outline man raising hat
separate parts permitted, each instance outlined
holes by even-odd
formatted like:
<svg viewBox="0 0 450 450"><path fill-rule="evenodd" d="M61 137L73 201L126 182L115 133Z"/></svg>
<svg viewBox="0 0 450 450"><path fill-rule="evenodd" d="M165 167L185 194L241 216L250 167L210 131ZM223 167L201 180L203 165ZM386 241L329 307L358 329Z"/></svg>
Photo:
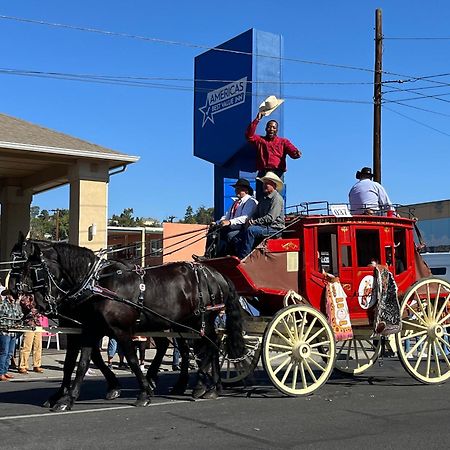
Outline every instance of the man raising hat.
<svg viewBox="0 0 450 450"><path fill-rule="evenodd" d="M352 187L349 193L349 197L350 209L352 214L368 214L381 213L394 210L394 209L386 191L382 185L372 180L373 176L372 171L370 167L363 167L361 170L356 172L356 177L359 181Z"/></svg>
<svg viewBox="0 0 450 450"><path fill-rule="evenodd" d="M282 180L286 169L286 156L288 155L294 159L300 158L302 154L288 139L278 137L278 123L274 120L270 120L265 127L266 135L262 136L255 134L258 123L264 117L269 115L279 106L285 101L277 98L271 94L260 106L258 114L248 127L246 133L246 139L256 147L257 154L256 161L256 166L259 178L264 177L269 170L274 173ZM262 184L257 183L256 196L259 201L262 197Z"/></svg>
<svg viewBox="0 0 450 450"><path fill-rule="evenodd" d="M283 182L274 172L269 172L259 180L263 183L264 198L258 204L255 215L251 218L247 220L246 227L244 227L236 237L237 255L241 260L252 251L257 240L264 238L276 233L285 227L284 215L284 201L279 192L283 189Z"/></svg>
<svg viewBox="0 0 450 450"><path fill-rule="evenodd" d="M229 211L216 222L212 224L220 227L219 232L219 238L215 254L209 254L208 250L211 246L213 239L211 233L208 237L206 245L206 256L212 257L215 256L224 256L227 254L234 253L231 247L233 238L237 235L246 222L255 212L258 204L257 200L253 196L253 189L247 179L241 178L231 187L235 188L236 199L232 205Z"/></svg>

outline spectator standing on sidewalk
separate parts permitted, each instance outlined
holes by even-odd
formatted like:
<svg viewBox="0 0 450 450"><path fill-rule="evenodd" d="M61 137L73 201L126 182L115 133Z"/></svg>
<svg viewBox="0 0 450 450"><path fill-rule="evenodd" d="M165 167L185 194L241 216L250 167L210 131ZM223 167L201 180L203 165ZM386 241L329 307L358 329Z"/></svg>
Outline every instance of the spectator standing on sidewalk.
<svg viewBox="0 0 450 450"><path fill-rule="evenodd" d="M10 291L2 289L0 296L0 381L8 381L14 376L8 373L10 362L14 352L15 344L15 332L1 331L1 328L7 328L15 325L19 322L23 315L19 304L10 294Z"/></svg>
<svg viewBox="0 0 450 450"><path fill-rule="evenodd" d="M27 374L30 354L32 352L33 370L34 372L41 373L44 371L41 366L42 356L42 331L31 330L24 332L19 355L19 365L18 372L21 374ZM40 319L40 315L36 307L33 295L23 294L20 298L20 305L24 314L24 325L31 327L41 327Z"/></svg>

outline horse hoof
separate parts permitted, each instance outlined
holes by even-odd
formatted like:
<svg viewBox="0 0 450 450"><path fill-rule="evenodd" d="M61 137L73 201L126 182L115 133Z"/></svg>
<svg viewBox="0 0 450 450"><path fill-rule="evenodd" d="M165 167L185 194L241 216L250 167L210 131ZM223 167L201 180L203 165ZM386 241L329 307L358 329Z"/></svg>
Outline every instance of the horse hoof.
<svg viewBox="0 0 450 450"><path fill-rule="evenodd" d="M113 400L120 397L121 393L121 390L119 389L113 389L109 391L108 391L106 395L106 399L109 400Z"/></svg>
<svg viewBox="0 0 450 450"><path fill-rule="evenodd" d="M135 406L138 407L145 407L150 405L151 403L150 397L145 399L137 399L135 403Z"/></svg>
<svg viewBox="0 0 450 450"><path fill-rule="evenodd" d="M71 410L71 406L67 404L63 403L60 404L58 403L51 408L49 409L53 412L60 412L69 411Z"/></svg>
<svg viewBox="0 0 450 450"><path fill-rule="evenodd" d="M208 390L202 397L204 399L216 399L220 396L219 395L216 390L217 389L210 389L212 390Z"/></svg>
<svg viewBox="0 0 450 450"><path fill-rule="evenodd" d="M203 386L199 387L197 387L193 390L192 395L193 398L196 399L202 398L203 396L207 391L205 387Z"/></svg>

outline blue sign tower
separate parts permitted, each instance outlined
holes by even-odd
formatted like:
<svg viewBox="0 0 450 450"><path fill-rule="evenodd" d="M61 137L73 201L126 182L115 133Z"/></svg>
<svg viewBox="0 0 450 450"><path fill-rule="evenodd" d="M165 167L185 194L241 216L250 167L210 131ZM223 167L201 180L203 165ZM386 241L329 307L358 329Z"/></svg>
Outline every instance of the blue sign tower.
<svg viewBox="0 0 450 450"><path fill-rule="evenodd" d="M251 29L200 55L195 58L194 129L194 155L214 164L214 207L216 219L231 205L234 192L230 185L241 176L248 178L254 184L256 169L256 156L255 149L245 141L245 130L256 115L261 102L270 95L282 96L282 36ZM283 135L282 106L271 114L270 118L279 121L279 134ZM258 126L258 134L264 134L265 125L268 119L263 119Z"/></svg>

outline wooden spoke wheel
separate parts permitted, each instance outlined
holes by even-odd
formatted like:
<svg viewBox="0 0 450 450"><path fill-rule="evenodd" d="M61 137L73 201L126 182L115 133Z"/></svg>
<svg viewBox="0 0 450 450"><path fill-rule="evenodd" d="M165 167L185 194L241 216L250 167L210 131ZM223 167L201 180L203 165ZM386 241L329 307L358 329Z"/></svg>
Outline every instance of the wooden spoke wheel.
<svg viewBox="0 0 450 450"><path fill-rule="evenodd" d="M245 337L245 346L246 352L243 359L233 360L228 359L226 353L224 352L226 335L224 336L221 342L221 351L219 360L221 380L223 384L230 384L239 382L243 380L253 372L257 365L261 354L261 348L260 339L256 337Z"/></svg>
<svg viewBox="0 0 450 450"><path fill-rule="evenodd" d="M357 375L362 373L371 367L377 360L381 351L381 339L375 340L370 340L369 338L357 337L350 340L340 341L336 342L336 353L335 368L339 371L348 374Z"/></svg>
<svg viewBox="0 0 450 450"><path fill-rule="evenodd" d="M416 379L427 384L440 383L450 378L450 283L441 279L431 277L423 279L412 285L405 295L401 305L402 331L396 335L397 350L401 362L407 371Z"/></svg>
<svg viewBox="0 0 450 450"><path fill-rule="evenodd" d="M304 395L312 393L326 382L333 370L335 358L335 344L333 332L324 315L310 306L302 305L293 305L280 310L274 317L267 327L263 341L263 363L270 379L277 389L288 395Z"/></svg>

